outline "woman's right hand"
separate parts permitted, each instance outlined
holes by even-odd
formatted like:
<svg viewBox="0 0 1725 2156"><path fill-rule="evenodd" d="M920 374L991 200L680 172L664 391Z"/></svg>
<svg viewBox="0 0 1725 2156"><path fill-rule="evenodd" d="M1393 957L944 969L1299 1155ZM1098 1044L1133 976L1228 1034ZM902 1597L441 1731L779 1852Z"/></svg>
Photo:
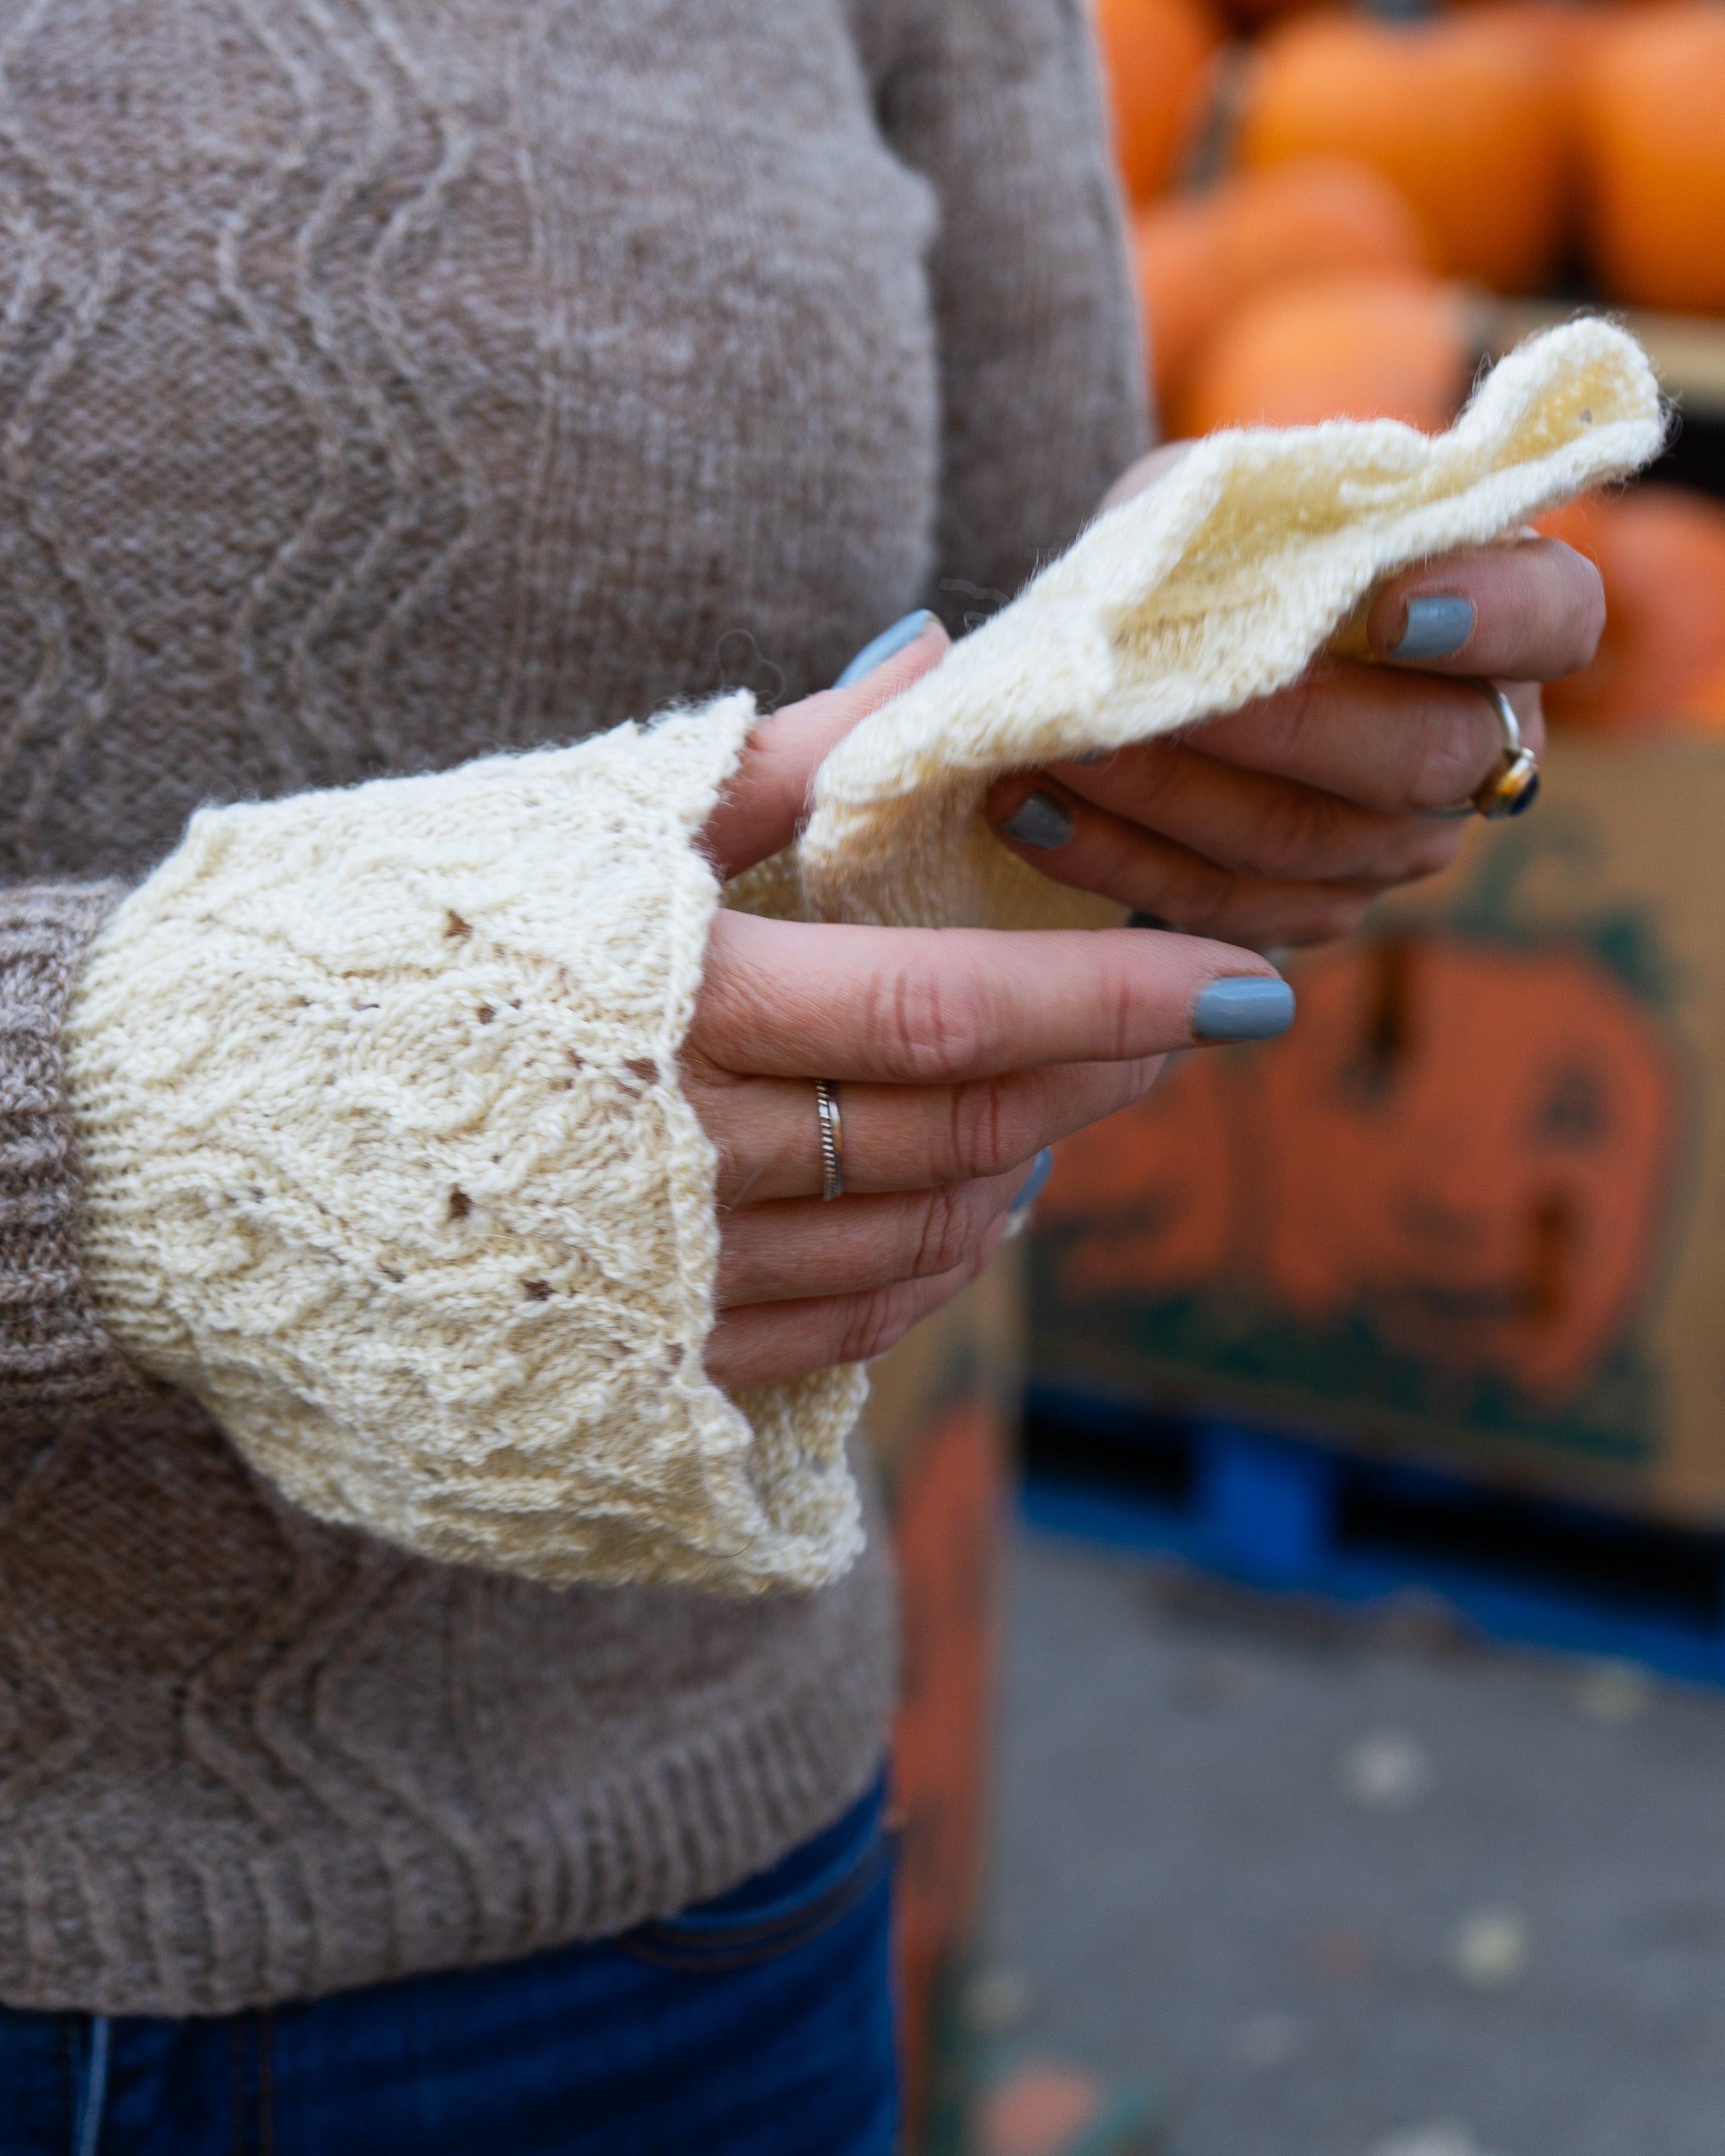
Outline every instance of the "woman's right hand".
<svg viewBox="0 0 1725 2156"><path fill-rule="evenodd" d="M717 1152L721 1235L717 1322L706 1350L708 1375L732 1391L879 1354L973 1278L992 1255L1035 1155L1044 1146L1142 1096L1168 1050L1193 1045L1198 998L1220 978L1278 979L1266 960L1224 944L1167 933L896 929L788 923L722 911L714 921L700 997L682 1056L682 1086ZM764 721L704 840L722 876L737 874L790 841L817 764L840 735L945 655L945 634L932 625L917 642L849 690L827 691ZM814 1081L834 1085L842 1113L845 1195L824 1204Z"/></svg>

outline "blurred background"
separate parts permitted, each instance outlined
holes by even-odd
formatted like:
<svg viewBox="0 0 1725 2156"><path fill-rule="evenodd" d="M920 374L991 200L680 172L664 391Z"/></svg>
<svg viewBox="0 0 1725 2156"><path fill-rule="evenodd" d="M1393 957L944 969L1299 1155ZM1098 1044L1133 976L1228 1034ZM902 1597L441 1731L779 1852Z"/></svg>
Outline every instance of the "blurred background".
<svg viewBox="0 0 1725 2156"><path fill-rule="evenodd" d="M872 1410L893 1506L907 1607L906 1697L897 1743L905 2034L916 2147L932 2156L1707 2156L1725 2148L1725 0L1335 8L1248 0L1095 0L1156 405L1166 434L1376 414L1442 429L1495 354L1580 307L1609 309L1643 337L1677 415L1670 451L1648 477L1544 520L1599 565L1610 620L1595 663L1547 695L1553 734L1537 815L1476 829L1452 872L1381 909L1351 942L1287 960L1301 1014L1286 1041L1187 1058L1146 1102L1065 1145L1030 1234L960 1304L887 1358Z"/></svg>

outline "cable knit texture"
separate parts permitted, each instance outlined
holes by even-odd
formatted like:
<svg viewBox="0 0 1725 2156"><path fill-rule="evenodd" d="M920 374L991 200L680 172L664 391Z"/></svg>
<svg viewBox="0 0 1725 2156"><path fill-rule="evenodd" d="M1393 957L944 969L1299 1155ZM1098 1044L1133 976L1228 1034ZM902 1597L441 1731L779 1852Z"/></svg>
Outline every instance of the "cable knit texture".
<svg viewBox="0 0 1725 2156"><path fill-rule="evenodd" d="M864 1394L860 1372L833 1371L729 1401L703 1373L718 1250L713 1152L675 1079L718 886L693 842L746 744L755 701L748 694L564 750L482 760L443 774L200 813L183 844L99 932L80 975L67 1029L69 1089L87 1174L86 1274L99 1310L139 1366L198 1395L252 1463L310 1511L439 1559L486 1563L543 1580L693 1585L733 1592L824 1585L842 1575L861 1547L856 1494L843 1451Z"/></svg>
<svg viewBox="0 0 1725 2156"><path fill-rule="evenodd" d="M856 727L821 767L798 859L806 910L815 918L891 923L1034 927L1096 924L1121 916L1110 902L1058 886L1000 845L979 814L989 784L1004 772L1138 742L1230 710L1293 682L1328 641L1364 656L1357 615L1385 575L1446 549L1511 534L1532 514L1648 462L1661 448L1665 423L1651 368L1632 336L1601 319L1583 319L1532 339L1492 371L1450 432L1434 439L1394 421L1332 421L1314 428L1224 432L1199 443L1163 481L1103 516L1003 613L961 644L941 668Z"/></svg>
<svg viewBox="0 0 1725 2156"><path fill-rule="evenodd" d="M918 603L986 614L1062 547L1145 439L1133 314L1079 0L35 0L8 9L0 49L0 858L6 1301L0 1305L0 2001L129 2013L215 2012L609 1933L734 1884L834 1816L876 1771L894 1689L895 1619L881 1532L833 1587L743 1598L673 1587L568 1587L424 1557L288 1501L192 1396L126 1371L71 1263L80 1199L55 1045L64 974L113 901L169 857L193 813L535 751L744 688L778 701L823 685L870 635ZM480 1030L473 1003L463 1085L526 1042L515 1014ZM568 1316L523 1290L508 1322L535 1344ZM366 1291L395 1310L443 1290L376 1270ZM416 1250L448 1249L479 1209L414 1225ZM421 1460L434 1443L406 1413L392 1439ZM347 1215L350 1252L379 1255L374 1221ZM478 965L472 946L438 937L435 967ZM364 920L315 921L325 954Z"/></svg>

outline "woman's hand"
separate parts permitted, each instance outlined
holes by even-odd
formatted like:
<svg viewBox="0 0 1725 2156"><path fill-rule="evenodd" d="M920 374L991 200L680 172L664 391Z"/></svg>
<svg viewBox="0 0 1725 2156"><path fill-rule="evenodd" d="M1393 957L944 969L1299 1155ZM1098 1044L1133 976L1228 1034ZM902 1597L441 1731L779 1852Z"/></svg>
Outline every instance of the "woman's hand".
<svg viewBox="0 0 1725 2156"><path fill-rule="evenodd" d="M1147 1090L1165 1052L1230 1024L1199 999L1216 980L1244 976L1257 986L1259 1033L1279 1032L1291 1015L1291 999L1264 961L1224 945L1165 934L903 930L787 923L722 911L714 922L697 1009L682 1056L683 1087L719 1155L721 1314L706 1353L709 1376L733 1391L879 1353L973 1278L992 1255L1036 1152L1056 1138L1120 1107ZM732 875L787 844L803 814L814 768L839 735L945 655L945 634L934 628L850 690L826 692L762 721L743 767L703 835L721 875ZM842 1111L845 1195L824 1204L814 1081L834 1083Z"/></svg>
<svg viewBox="0 0 1725 2156"><path fill-rule="evenodd" d="M1055 880L1106 894L1176 927L1262 948L1317 942L1351 931L1378 892L1445 868L1460 846L1465 824L1430 814L1467 798L1496 768L1503 751L1499 725L1483 696L1457 676L1497 680L1517 713L1525 744L1538 754L1545 742L1538 683L1575 670L1590 660L1604 620L1601 584L1592 562L1558 542L1531 537L1509 544L1457 551L1401 573L1377 595L1366 628L1377 665L1321 660L1294 686L1178 736L1118 752L1094 764L1064 763L1002 780L989 794L986 813L1006 844ZM1144 460L1108 496L1109 505L1160 477L1186 447L1177 444Z"/></svg>

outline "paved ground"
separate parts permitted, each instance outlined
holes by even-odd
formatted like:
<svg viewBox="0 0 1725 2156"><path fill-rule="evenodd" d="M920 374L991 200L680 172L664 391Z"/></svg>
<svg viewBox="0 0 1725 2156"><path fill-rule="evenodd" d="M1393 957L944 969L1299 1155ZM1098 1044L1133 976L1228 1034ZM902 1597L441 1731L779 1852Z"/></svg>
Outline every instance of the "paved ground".
<svg viewBox="0 0 1725 2156"><path fill-rule="evenodd" d="M1027 2047L1117 2073L1156 2072L1175 2099L1172 2156L1712 2156L1725 2151L1725 1698L1647 1684L1633 1672L1475 1649L1418 1609L1364 1631L1322 1609L1291 1612L1071 1546L1031 1539L1018 1549L1005 1704L988 2005Z"/></svg>

